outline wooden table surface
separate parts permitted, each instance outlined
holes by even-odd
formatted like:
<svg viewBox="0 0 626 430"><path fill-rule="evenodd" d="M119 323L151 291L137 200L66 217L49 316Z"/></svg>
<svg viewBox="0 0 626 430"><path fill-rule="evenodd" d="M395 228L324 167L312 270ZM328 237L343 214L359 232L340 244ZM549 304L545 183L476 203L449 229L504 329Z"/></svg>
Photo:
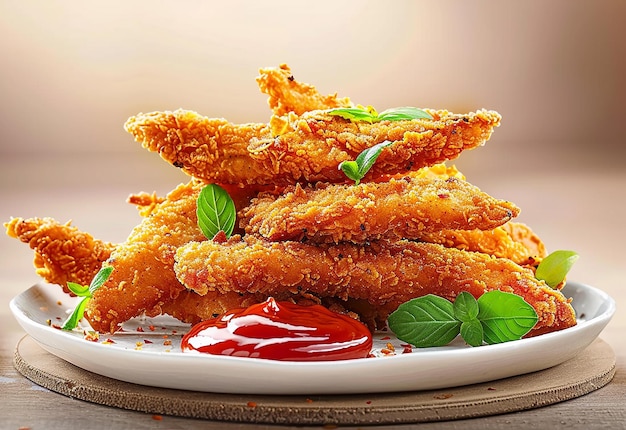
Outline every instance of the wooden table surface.
<svg viewBox="0 0 626 430"><path fill-rule="evenodd" d="M519 220L531 225L546 243L549 250L574 249L581 255L570 275L570 279L601 288L617 301L617 313L600 337L612 346L617 358L617 370L613 381L603 388L582 397L538 409L483 418L419 425L424 429L558 428L580 429L601 428L626 428L626 315L622 309L626 304L624 280L626 273L622 248L626 240L622 211L626 211L625 193L626 173L625 169L582 168L582 161L573 160L559 169L534 167L530 170L519 167L510 169L486 169L470 161L466 168L460 165L470 181L494 196L511 200L523 209ZM131 228L139 222L139 214L124 201L130 192L153 191L163 194L186 179L180 172L166 166L155 156L110 154L78 157L53 156L34 159L30 157L4 157L0 162L0 219L5 222L12 217L51 216L61 221L72 220L74 225L102 239L117 242L123 241ZM38 280L32 267L32 251L25 245L3 235L0 242L0 428L5 429L130 429L157 428L180 429L212 428L229 429L275 428L267 425L210 422L166 416L157 421L152 415L107 407L72 399L39 387L23 377L13 368L12 360L16 344L25 334L8 310L8 301ZM393 428L412 428L411 424ZM379 426L371 428L389 428L393 426Z"/></svg>

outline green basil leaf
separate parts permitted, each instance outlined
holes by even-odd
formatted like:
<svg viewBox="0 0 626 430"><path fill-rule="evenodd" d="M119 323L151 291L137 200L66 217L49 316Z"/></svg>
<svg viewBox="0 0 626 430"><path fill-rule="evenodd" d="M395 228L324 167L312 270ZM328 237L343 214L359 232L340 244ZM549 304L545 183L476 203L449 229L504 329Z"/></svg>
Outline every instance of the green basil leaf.
<svg viewBox="0 0 626 430"><path fill-rule="evenodd" d="M428 112L414 107L399 107L385 110L378 115L378 120L380 121L384 120L393 121L409 120L418 119L434 119Z"/></svg>
<svg viewBox="0 0 626 430"><path fill-rule="evenodd" d="M391 145L394 142L388 141L384 141L364 150L357 156L356 161L359 167L358 171L361 178L365 176L365 175L371 168L381 153L383 149Z"/></svg>
<svg viewBox="0 0 626 430"><path fill-rule="evenodd" d="M67 284L68 289L77 296L82 297L90 297L91 293L88 286L84 286L77 283L72 282L68 281Z"/></svg>
<svg viewBox="0 0 626 430"><path fill-rule="evenodd" d="M104 284L111 274L113 270L113 267L110 266L101 268L99 272L95 275L90 284L89 289L90 294L93 294L97 290Z"/></svg>
<svg viewBox="0 0 626 430"><path fill-rule="evenodd" d="M231 237L234 227L236 215L236 211L234 203L227 191L218 185L214 184L209 184L202 189L197 200L197 212L198 224L204 235L209 239L213 239L218 232L223 231L227 237Z"/></svg>
<svg viewBox="0 0 626 430"><path fill-rule="evenodd" d="M83 316L87 304L91 297L84 297L78 304L75 308L71 315L67 318L62 327L63 330L72 330L77 327L78 323Z"/></svg>
<svg viewBox="0 0 626 430"><path fill-rule="evenodd" d="M489 344L500 343L520 339L534 327L538 319L537 315L533 307L526 302L521 296L511 293L494 290L483 294L478 300L479 310L478 319L482 322L484 333L484 340Z"/></svg>
<svg viewBox="0 0 626 430"><path fill-rule="evenodd" d="M338 167L345 173L347 177L355 181L357 186L360 182L360 181L367 173L371 168L385 147L389 146L394 142L388 141L384 141L362 151L357 157L355 161L343 161Z"/></svg>
<svg viewBox="0 0 626 430"><path fill-rule="evenodd" d="M454 317L453 304L444 298L431 294L410 300L400 305L388 318L389 327L399 339L418 347L430 347L447 345L459 334L461 323Z"/></svg>
<svg viewBox="0 0 626 430"><path fill-rule="evenodd" d="M535 273L535 277L540 280L544 280L549 287L555 288L563 281L575 262L580 257L575 251L560 250L552 253L545 257L538 266Z"/></svg>
<svg viewBox="0 0 626 430"><path fill-rule="evenodd" d="M474 296L469 293L464 291L459 294L456 298L453 304L454 314L457 319L463 322L469 322L474 320L477 318L479 311L478 303L474 297Z"/></svg>
<svg viewBox="0 0 626 430"><path fill-rule="evenodd" d="M370 123L374 122L376 117L370 112L366 108L357 107L355 108L340 108L332 109L327 112L330 115L337 116L353 121L361 121Z"/></svg>
<svg viewBox="0 0 626 430"><path fill-rule="evenodd" d="M354 180L358 184L361 178L362 178L359 173L359 167L356 161L347 160L340 163L339 167L344 173L348 178Z"/></svg>
<svg viewBox="0 0 626 430"><path fill-rule="evenodd" d="M465 342L471 346L475 347L483 345L484 335L484 330L481 322L477 319L472 320L465 321L461 324L460 331L461 336L465 341Z"/></svg>

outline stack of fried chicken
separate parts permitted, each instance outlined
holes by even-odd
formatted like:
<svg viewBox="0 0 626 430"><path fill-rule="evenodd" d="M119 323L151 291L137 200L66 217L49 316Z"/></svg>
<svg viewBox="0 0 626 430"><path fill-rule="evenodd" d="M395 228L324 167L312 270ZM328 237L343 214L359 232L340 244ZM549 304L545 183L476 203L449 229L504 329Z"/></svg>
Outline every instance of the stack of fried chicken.
<svg viewBox="0 0 626 430"><path fill-rule="evenodd" d="M89 303L85 315L92 328L100 332L116 332L125 321L137 316L166 314L193 324L226 311L265 301L269 296L305 305L316 303L357 318L374 330L384 328L388 315L406 300L432 293L452 300L463 290L476 296L495 289L519 294L536 309L539 319L530 336L566 328L576 324L574 309L560 291L535 278L534 270L546 253L543 243L526 225L512 221L520 211L513 203L493 198L469 183L455 167L444 165L465 150L484 145L502 119L497 112L483 110L467 114L425 109L433 118L395 121L359 122L329 114L330 109L354 106L350 99L321 94L312 86L295 80L288 65L262 69L257 80L261 91L268 96L272 115L268 123L233 124L222 118L209 118L188 110L140 114L129 119L124 128L142 145L192 177L162 198L145 192L130 196L129 201L138 207L143 218L124 243L111 244L51 218L15 219L6 222L7 234L29 244L35 250L35 269L48 283L61 285L68 294L67 281L87 285L104 264L115 270ZM231 195L237 209L238 225L232 237L206 238L198 226L196 212L198 192L208 183L220 184ZM391 141L358 185L348 179L338 167L341 162L355 159L363 150L384 141Z"/></svg>

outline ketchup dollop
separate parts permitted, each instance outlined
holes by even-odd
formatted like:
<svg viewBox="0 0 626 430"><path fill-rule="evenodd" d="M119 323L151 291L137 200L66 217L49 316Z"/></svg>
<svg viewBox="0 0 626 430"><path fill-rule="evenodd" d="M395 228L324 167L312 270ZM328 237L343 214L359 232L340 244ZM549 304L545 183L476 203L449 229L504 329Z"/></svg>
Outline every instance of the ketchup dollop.
<svg viewBox="0 0 626 430"><path fill-rule="evenodd" d="M203 353L291 361L324 361L363 358L368 356L372 347L372 335L364 324L347 316L333 312L320 305L303 306L284 301L277 302L271 297L264 302L245 308L233 310L215 318L194 325L183 338L181 344L182 351L197 351Z"/></svg>

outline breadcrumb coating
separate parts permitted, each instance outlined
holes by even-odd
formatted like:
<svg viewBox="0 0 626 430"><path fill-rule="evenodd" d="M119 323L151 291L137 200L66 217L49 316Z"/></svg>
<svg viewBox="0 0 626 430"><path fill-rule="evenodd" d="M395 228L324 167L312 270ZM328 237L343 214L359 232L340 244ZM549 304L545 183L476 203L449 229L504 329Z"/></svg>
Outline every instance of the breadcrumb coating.
<svg viewBox="0 0 626 430"><path fill-rule="evenodd" d="M80 231L69 222L62 224L50 217L42 218L13 218L8 222L4 224L7 235L29 244L30 248L34 250L34 264L37 274L49 283L61 286L66 293L70 293L66 283L73 282L82 285L89 285L94 276L100 269L104 261L108 259L114 248L113 244L94 239L90 234Z"/></svg>
<svg viewBox="0 0 626 430"><path fill-rule="evenodd" d="M434 232L424 232L420 238L423 242L436 243L451 248L485 253L500 258L507 258L520 265L538 264L546 255L545 246L541 240L529 227L524 224L511 221L492 230L449 230L445 229Z"/></svg>
<svg viewBox="0 0 626 430"><path fill-rule="evenodd" d="M247 233L260 235L272 241L287 240L322 242L347 242L362 243L383 238L390 239L420 239L424 233L431 233L442 230L491 230L507 222L519 214L519 208L512 203L494 198L467 182L456 178L440 179L405 177L384 182L362 183L357 185L331 184L303 188L299 185L287 189L278 197L270 195L253 199L250 205L239 213L239 218Z"/></svg>
<svg viewBox="0 0 626 430"><path fill-rule="evenodd" d="M139 114L128 119L124 127L145 149L159 153L163 159L192 176L206 181L229 184L287 185L302 182L344 182L346 177L337 167L343 161L355 159L363 150L383 141L394 142L391 146L385 148L372 168L362 180L367 181L380 176L403 173L456 158L462 151L483 145L490 137L494 128L499 126L501 118L497 112L482 110L464 115L454 114L444 110L428 110L434 118L390 122L382 121L377 123L355 122L328 114L324 111L310 111L301 115L289 114L278 124L233 124L223 119L206 117L187 109Z"/></svg>
<svg viewBox="0 0 626 430"><path fill-rule="evenodd" d="M333 297L346 301L350 299L365 300L375 308L378 320L383 319L405 301L431 293L453 300L461 291L467 291L477 298L485 292L496 289L521 295L537 312L539 319L531 334L563 329L576 324L574 310L561 292L536 279L533 272L508 260L480 253L464 251L435 244L406 241L391 242L379 241L364 245L347 244L319 245L296 242L270 242L248 235L243 237L236 236L224 243L212 241L194 242L180 247L176 253L174 269L179 280L189 289L202 295L211 291L262 294L269 296L287 291L293 294L310 293L320 297Z"/></svg>
<svg viewBox="0 0 626 430"><path fill-rule="evenodd" d="M117 245L104 265L113 267L113 271L108 279L94 294L87 307L85 315L92 327L99 332L115 332L121 324L131 318L142 314L155 315L162 313L161 305L175 298L185 289L176 278L172 269L176 249L183 244L196 240L202 240L204 236L197 225L196 210L196 198L203 184L198 181L192 181L177 187L167 195L165 200L157 205L133 230L126 241Z"/></svg>
<svg viewBox="0 0 626 430"><path fill-rule="evenodd" d="M353 105L349 98L338 98L336 94L328 95L325 96L319 93L315 86L305 83L297 81L294 77L289 66L285 64L281 64L278 68L272 67L264 68L260 69L260 76L257 77L256 81L262 93L269 95L268 104L275 116L283 116L292 112L299 115L309 111L345 107L352 107Z"/></svg>

